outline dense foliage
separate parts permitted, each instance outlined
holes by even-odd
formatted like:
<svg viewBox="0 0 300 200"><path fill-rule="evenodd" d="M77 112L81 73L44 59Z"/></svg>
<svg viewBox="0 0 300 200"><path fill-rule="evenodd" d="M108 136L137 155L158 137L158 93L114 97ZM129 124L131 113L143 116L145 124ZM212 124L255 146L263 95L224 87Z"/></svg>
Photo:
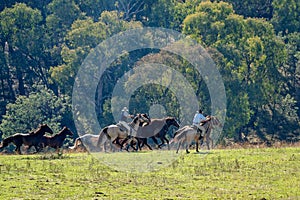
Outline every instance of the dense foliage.
<svg viewBox="0 0 300 200"><path fill-rule="evenodd" d="M224 81L227 99L227 115L223 136L240 139L241 134L256 134L264 139L299 140L300 126L299 122L300 90L300 1L272 0L263 1L251 0L240 1L236 0L215 1L199 0L128 0L49 0L45 1L29 0L11 1L0 2L0 113L1 131L8 135L16 131L24 132L37 127L36 123L51 122L53 126L68 125L74 128L71 116L70 101L65 100L71 98L73 85L78 69L89 52L105 39L119 32L138 27L152 26L170 28L181 32L197 41L205 47L215 61ZM129 52L113 63L101 79L98 88L96 107L101 125L111 124L113 120L110 110L112 91L119 78L127 71L131 69L141 61L151 60L174 68L184 75L194 88L204 110L208 115L210 111L209 94L201 76L194 71L192 66L183 59L162 51L148 49ZM165 88L158 85L149 85L139 89L133 96L129 107L132 112L145 112L153 104L158 103L164 105L168 114L178 117L178 103L172 93ZM48 106L47 111L38 110L44 106ZM36 88L47 88L39 91Z"/></svg>

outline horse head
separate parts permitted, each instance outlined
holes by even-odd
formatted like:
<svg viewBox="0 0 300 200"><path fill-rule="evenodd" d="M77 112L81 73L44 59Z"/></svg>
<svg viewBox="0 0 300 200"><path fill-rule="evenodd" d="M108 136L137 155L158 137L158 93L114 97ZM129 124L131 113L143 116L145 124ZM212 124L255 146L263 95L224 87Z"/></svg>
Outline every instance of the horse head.
<svg viewBox="0 0 300 200"><path fill-rule="evenodd" d="M53 130L46 124L42 124L42 126L41 124L39 130L44 131L42 132L47 132L51 134L53 134Z"/></svg>
<svg viewBox="0 0 300 200"><path fill-rule="evenodd" d="M173 117L167 117L166 120L166 124L169 126L175 126L177 128L181 127L180 126L177 120Z"/></svg>
<svg viewBox="0 0 300 200"><path fill-rule="evenodd" d="M61 132L62 133L66 135L73 136L74 135L72 131L68 128L65 126L64 127Z"/></svg>
<svg viewBox="0 0 300 200"><path fill-rule="evenodd" d="M151 121L150 117L146 114L138 114L137 117L138 121L143 124L146 123L147 126Z"/></svg>

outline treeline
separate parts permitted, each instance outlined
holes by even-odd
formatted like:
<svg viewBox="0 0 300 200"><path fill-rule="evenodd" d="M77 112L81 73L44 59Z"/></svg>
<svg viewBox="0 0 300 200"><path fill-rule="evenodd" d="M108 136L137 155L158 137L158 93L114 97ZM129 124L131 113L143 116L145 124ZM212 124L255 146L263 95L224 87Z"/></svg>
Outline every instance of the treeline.
<svg viewBox="0 0 300 200"><path fill-rule="evenodd" d="M48 123L58 131L60 126L67 125L75 130L71 109L72 89L77 72L87 54L102 41L119 32L138 27L163 27L176 30L194 39L207 49L221 73L225 85L227 100L227 116L223 136L239 140L242 133L246 135L254 133L265 140L276 139L291 141L299 140L300 90L300 2L295 0L244 0L211 1L199 0L110 0L32 0L14 1L0 2L0 116L2 137L18 132L29 131L42 122ZM210 105L209 94L202 78L191 65L181 58L162 51L148 49L130 52L112 64L99 82L96 108L100 124L105 125L112 123L113 119L110 107L112 91L118 79L127 71L133 68L139 61L150 60L173 67L187 78L196 92L205 113L210 114ZM154 102L164 105L168 115L179 117L178 103L172 93L162 86L153 84L139 89L133 96L130 106L132 111L146 112Z"/></svg>

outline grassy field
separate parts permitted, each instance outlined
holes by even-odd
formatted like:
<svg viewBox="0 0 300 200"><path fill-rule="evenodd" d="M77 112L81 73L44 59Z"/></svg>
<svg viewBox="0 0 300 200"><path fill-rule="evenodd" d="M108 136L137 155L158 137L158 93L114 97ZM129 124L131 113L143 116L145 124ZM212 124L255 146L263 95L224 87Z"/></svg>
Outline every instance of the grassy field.
<svg viewBox="0 0 300 200"><path fill-rule="evenodd" d="M170 152L166 151L158 152L121 153L99 154L95 156L82 153L65 154L61 156L53 154L25 155L0 155L0 199L300 199L300 147L291 147L287 148L272 148L217 150L207 151L197 154L193 152L187 155L183 153L169 160ZM129 167L135 165L141 161L154 157L156 160L149 160L148 165L155 167L148 170L135 171ZM120 161L112 167L108 167L109 160ZM140 169L146 166L138 165ZM128 171L119 171L124 168ZM99 160L104 159L104 163ZM158 164L163 166L158 168ZM153 169L157 171L148 171Z"/></svg>

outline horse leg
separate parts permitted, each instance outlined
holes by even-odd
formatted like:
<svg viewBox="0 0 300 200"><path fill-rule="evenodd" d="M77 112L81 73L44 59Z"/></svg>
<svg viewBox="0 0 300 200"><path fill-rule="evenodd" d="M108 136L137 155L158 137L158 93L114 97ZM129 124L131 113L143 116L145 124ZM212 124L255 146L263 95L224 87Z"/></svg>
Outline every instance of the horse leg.
<svg viewBox="0 0 300 200"><path fill-rule="evenodd" d="M153 150L151 146L147 143L146 142L146 146L151 150Z"/></svg>
<svg viewBox="0 0 300 200"><path fill-rule="evenodd" d="M15 149L15 151L19 154L21 154L21 148L20 150L21 146L17 145Z"/></svg>
<svg viewBox="0 0 300 200"><path fill-rule="evenodd" d="M144 139L145 138L140 138L139 141L139 149L142 150L142 149L145 144L145 139L148 140L146 138ZM148 141L146 141L146 142L147 142Z"/></svg>
<svg viewBox="0 0 300 200"><path fill-rule="evenodd" d="M148 145L147 138L145 138L144 141L144 143L149 149L150 150L152 151L153 150L149 144Z"/></svg>
<svg viewBox="0 0 300 200"><path fill-rule="evenodd" d="M134 139L132 139L130 143L132 148L135 150L133 151L138 151L138 149L139 145L137 139L135 144L134 142ZM135 145L135 146L134 147L134 145Z"/></svg>
<svg viewBox="0 0 300 200"><path fill-rule="evenodd" d="M178 145L176 153L178 153L180 147L182 142L180 141Z"/></svg>
<svg viewBox="0 0 300 200"><path fill-rule="evenodd" d="M135 137L134 137L131 142L131 147L135 150L133 151L138 151L139 149L140 144L139 143L139 139Z"/></svg>
<svg viewBox="0 0 300 200"><path fill-rule="evenodd" d="M209 136L209 139L211 143L210 146L211 144L211 150L213 147L213 141Z"/></svg>
<svg viewBox="0 0 300 200"><path fill-rule="evenodd" d="M123 147L123 142L121 145L120 140L121 139L117 138L113 141L112 142L116 147L117 145L119 149L120 148L122 151Z"/></svg>
<svg viewBox="0 0 300 200"><path fill-rule="evenodd" d="M197 138L196 143L196 151L198 154L199 150L199 140Z"/></svg>
<svg viewBox="0 0 300 200"><path fill-rule="evenodd" d="M153 135L151 138L158 148L160 148L157 140Z"/></svg>
<svg viewBox="0 0 300 200"><path fill-rule="evenodd" d="M189 149L189 144L187 142L186 147L186 153L189 154L190 153L188 149Z"/></svg>
<svg viewBox="0 0 300 200"><path fill-rule="evenodd" d="M207 149L210 150L209 143L210 145L210 138L208 137L206 137L206 141Z"/></svg>
<svg viewBox="0 0 300 200"><path fill-rule="evenodd" d="M105 141L103 148L105 153L107 153L106 144L107 146L107 141Z"/></svg>
<svg viewBox="0 0 300 200"><path fill-rule="evenodd" d="M158 145L158 146L160 149L162 145L163 146L165 144L164 139L164 137L160 137L161 143L162 144Z"/></svg>
<svg viewBox="0 0 300 200"><path fill-rule="evenodd" d="M39 145L34 145L34 147L36 151L36 153L39 153L41 151L42 147L38 144Z"/></svg>
<svg viewBox="0 0 300 200"><path fill-rule="evenodd" d="M140 143L140 139L138 138L136 138L136 151L140 150L141 151Z"/></svg>
<svg viewBox="0 0 300 200"><path fill-rule="evenodd" d="M123 143L121 143L118 141L117 143L120 147L121 152L122 151L124 144L130 139L126 138L121 142ZM129 143L131 143L132 140L131 139Z"/></svg>
<svg viewBox="0 0 300 200"><path fill-rule="evenodd" d="M170 150L169 140L165 137L164 136L164 140L167 142L168 150Z"/></svg>
<svg viewBox="0 0 300 200"><path fill-rule="evenodd" d="M141 152L142 148L141 146L142 140L141 138L136 138L137 142L137 150L138 148Z"/></svg>

